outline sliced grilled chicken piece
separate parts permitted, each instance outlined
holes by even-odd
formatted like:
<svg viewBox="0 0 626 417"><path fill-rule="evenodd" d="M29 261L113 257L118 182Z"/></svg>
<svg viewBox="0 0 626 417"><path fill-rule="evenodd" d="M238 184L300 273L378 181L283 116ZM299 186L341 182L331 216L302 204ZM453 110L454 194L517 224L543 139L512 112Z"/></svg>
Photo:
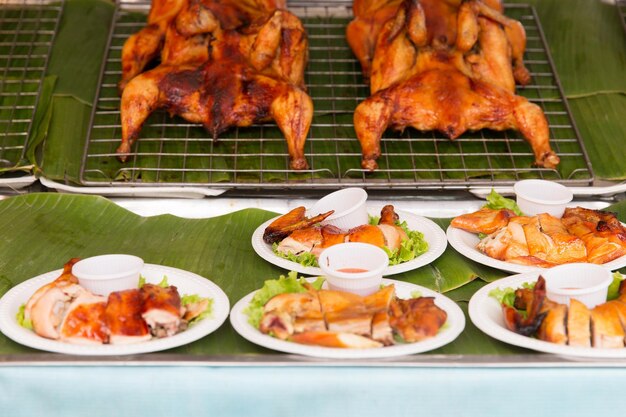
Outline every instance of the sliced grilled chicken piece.
<svg viewBox="0 0 626 417"><path fill-rule="evenodd" d="M546 299L543 304L542 311L547 313L541 325L538 330L538 339L558 344L567 344L568 339L567 334L566 322L567 314L567 306L565 305L556 303Z"/></svg>
<svg viewBox="0 0 626 417"><path fill-rule="evenodd" d="M129 344L141 342L150 339L151 335L147 324L141 316L142 308L142 295L137 288L118 292L114 292L109 295L105 311L105 320L110 332L109 341L113 344Z"/></svg>
<svg viewBox="0 0 626 417"><path fill-rule="evenodd" d="M462 215L455 217L451 223L452 226L458 228L474 233L479 233L490 234L495 232L508 224L510 218L517 216L512 210L504 209L495 210L487 208L483 208L475 212Z"/></svg>
<svg viewBox="0 0 626 417"><path fill-rule="evenodd" d="M591 347L591 314L588 308L581 302L572 298L570 300L567 318L568 343L570 346L587 347Z"/></svg>
<svg viewBox="0 0 626 417"><path fill-rule="evenodd" d="M69 305L60 328L60 339L65 342L76 344L102 344L108 342L108 329L105 320L105 316L106 298L102 296L93 294L87 291L82 291Z"/></svg>
<svg viewBox="0 0 626 417"><path fill-rule="evenodd" d="M322 331L318 332L310 332L295 334L290 338L290 340L297 343L322 346L327 347L365 349L383 347L382 343L373 340L369 338L350 333L340 333L328 331Z"/></svg>
<svg viewBox="0 0 626 417"><path fill-rule="evenodd" d="M175 286L170 286L166 288L151 284L144 284L140 290L142 298L142 308L141 315L148 325L153 335L157 337L166 337L171 336L184 329L185 322L182 319L182 312L180 296Z"/></svg>
<svg viewBox="0 0 626 417"><path fill-rule="evenodd" d="M592 346L600 348L623 348L625 334L618 316L611 307L604 304L594 307L591 311L591 324Z"/></svg>

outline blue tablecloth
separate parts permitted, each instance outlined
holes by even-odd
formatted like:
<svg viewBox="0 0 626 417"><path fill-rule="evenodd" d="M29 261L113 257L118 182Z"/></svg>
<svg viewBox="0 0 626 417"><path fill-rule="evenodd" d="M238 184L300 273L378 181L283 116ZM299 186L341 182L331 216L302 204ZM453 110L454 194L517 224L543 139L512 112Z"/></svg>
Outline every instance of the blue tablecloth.
<svg viewBox="0 0 626 417"><path fill-rule="evenodd" d="M134 366L97 367L89 366L0 366L0 415L8 417L67 416L95 417L100 416L272 416L322 416L339 415L364 417L402 415L425 416L500 416L523 415L531 417L550 416L615 416L624 414L621 404L623 387L626 382L626 368L474 368L340 367L226 367L192 366L178 367Z"/></svg>

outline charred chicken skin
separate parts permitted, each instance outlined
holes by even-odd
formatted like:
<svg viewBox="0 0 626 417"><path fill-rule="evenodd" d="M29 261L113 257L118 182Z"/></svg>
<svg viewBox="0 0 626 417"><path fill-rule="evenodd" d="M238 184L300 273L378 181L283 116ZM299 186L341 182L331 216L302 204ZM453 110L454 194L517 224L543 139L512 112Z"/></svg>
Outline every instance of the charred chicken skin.
<svg viewBox="0 0 626 417"><path fill-rule="evenodd" d="M175 45L180 44L183 40L187 42L183 49L189 49L191 44L196 44L195 53L200 52L200 44L205 44L208 48L206 32L213 29L202 29L206 23L206 15L200 15L205 10L210 11L224 29L232 30L260 19L264 20L278 8L285 8L285 1L279 0L153 0L147 19L147 25L138 32L130 36L125 43L122 50L122 76L118 86L121 93L129 81L144 70L149 63L153 61L161 55L162 62L166 62L171 58L168 49L172 48L177 49Z"/></svg>
<svg viewBox="0 0 626 417"><path fill-rule="evenodd" d="M166 27L161 54L161 65L138 75L134 72L123 72L123 90L121 104L122 142L117 151L119 159L124 162L147 117L159 107L190 122L202 124L215 137L232 126L245 127L257 123L275 121L287 140L291 169L300 170L308 167L304 154L304 145L313 115L312 101L304 90L304 70L308 57L308 43L305 31L299 19L287 11L275 8L284 4L268 1L225 2L186 0ZM226 18L221 14L223 8L233 6L245 11L242 16L247 16L243 26L231 29L237 19Z"/></svg>
<svg viewBox="0 0 626 417"><path fill-rule="evenodd" d="M515 129L520 131L533 148L536 166L554 168L560 161L550 147L548 123L540 108L523 97L514 94L515 82L526 85L531 77L522 62L526 36L520 23L504 16L499 1L461 0L406 0L400 4L392 0L387 2L377 2L380 11L395 7L395 13L386 13L387 22L378 21L370 33L359 33L349 26L347 34L350 45L367 45L367 48L352 48L360 62L366 62L363 72L369 75L371 96L358 106L354 115L354 125L362 150L362 169L377 170L376 160L380 155L380 138L386 129L402 130L409 126L423 131L438 130L453 140L468 130L474 131L486 128L497 130ZM353 25L359 25L362 18L357 15Z"/></svg>

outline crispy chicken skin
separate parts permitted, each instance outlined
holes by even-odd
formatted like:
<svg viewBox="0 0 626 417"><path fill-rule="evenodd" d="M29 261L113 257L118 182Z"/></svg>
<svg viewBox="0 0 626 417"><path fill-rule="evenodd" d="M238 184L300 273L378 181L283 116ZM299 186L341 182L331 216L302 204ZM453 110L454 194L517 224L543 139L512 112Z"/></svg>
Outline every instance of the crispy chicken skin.
<svg viewBox="0 0 626 417"><path fill-rule="evenodd" d="M354 114L354 125L362 150L362 168L368 170L377 170L376 160L380 155L380 139L387 128L402 130L407 127L412 127L422 131L437 130L454 140L467 130L475 131L485 128L500 130L516 129L522 132L533 148L536 165L552 168L556 166L559 160L550 147L548 124L540 108L523 97L514 95L496 85L469 78L454 67L421 72L402 82L381 90L358 105Z"/></svg>
<svg viewBox="0 0 626 417"><path fill-rule="evenodd" d="M245 127L260 122L275 121L287 140L291 169L304 169L308 166L304 154L304 145L313 115L313 105L309 96L301 90L291 85L257 73L244 65L226 61L208 61L203 66L196 68L184 66L172 68L160 67L137 76L128 84L123 94L121 104L122 126L122 142L117 150L120 160L125 161L133 143L138 139L143 124L149 115L157 108L165 108L171 115L178 115L191 122L201 124L216 138L221 133L233 126Z"/></svg>
<svg viewBox="0 0 626 417"><path fill-rule="evenodd" d="M567 232L566 228L560 220L548 214L543 213L533 217L527 224L523 225L524 232L528 246L529 254L550 263L557 264L576 262L585 262L587 258L587 252L583 241L577 237Z"/></svg>
<svg viewBox="0 0 626 417"><path fill-rule="evenodd" d="M313 103L305 91L304 71L308 58L308 40L303 26L295 15L275 7L284 6L284 2L262 1L224 2L193 0L181 0L176 10L165 17L150 38L141 32L127 41L128 56L122 55L122 65L130 68L123 71L120 86L122 93L121 107L122 141L117 150L119 160L125 162L133 144L138 139L143 123L152 112L161 108L190 122L201 124L215 137L232 127L246 127L256 123L275 121L287 141L291 169L300 170L308 168L304 153L304 145L313 115ZM140 40L151 43L140 50L162 50L160 66L141 74L148 61L153 58L156 52L143 59L146 54L130 48ZM244 25L235 29L230 27L242 16L246 16ZM242 15L235 17L224 10L242 10Z"/></svg>
<svg viewBox="0 0 626 417"><path fill-rule="evenodd" d="M138 289L130 289L124 291L114 292L109 295L105 311L105 320L110 333L110 343L115 344L126 344L137 343L152 338L148 326L141 316L142 308L142 295Z"/></svg>
<svg viewBox="0 0 626 417"><path fill-rule="evenodd" d="M420 297L406 300L396 299L390 304L390 325L406 342L416 342L436 335L441 327L445 324L447 317L446 312L435 305L433 297Z"/></svg>
<svg viewBox="0 0 626 417"><path fill-rule="evenodd" d="M562 221L569 232L578 237L584 241L587 249L589 262L601 264L611 261L626 254L626 230L613 213L597 210L593 210L577 207L575 208L566 208Z"/></svg>
<svg viewBox="0 0 626 417"><path fill-rule="evenodd" d="M63 341L76 344L102 344L108 342L109 334L105 319L106 298L101 296L92 294L87 291L83 291L71 302L66 311L64 319L60 326L60 340Z"/></svg>
<svg viewBox="0 0 626 417"><path fill-rule="evenodd" d="M525 33L520 23L504 16L500 2L494 0L486 2L478 0L407 0L400 2L364 1L372 9L385 12L375 24L357 15L347 32L349 43L362 64L364 73L370 76L370 88L372 95L358 106L354 115L354 125L362 150L362 169L377 170L376 160L380 155L380 137L389 128L400 131L409 126L423 131L438 130L453 140L468 130L473 131L485 128L500 130L517 129L528 140L534 152L536 165L553 169L560 161L550 147L548 124L540 108L523 97L514 94L515 83L528 84L529 76L522 59L525 46ZM364 25L373 30L362 34L356 33ZM369 8L360 4L358 10Z"/></svg>
<svg viewBox="0 0 626 417"><path fill-rule="evenodd" d="M175 286L171 286L164 288L158 285L150 284L144 284L140 290L142 301L141 315L149 327L152 334L157 337L164 337L171 336L184 329L185 324L182 318L181 298Z"/></svg>
<svg viewBox="0 0 626 417"><path fill-rule="evenodd" d="M496 210L488 208L482 208L475 212L461 215L454 218L451 222L451 226L475 233L481 233L490 234L502 228L508 224L510 219L516 215L512 210L504 209L500 209Z"/></svg>
<svg viewBox="0 0 626 417"><path fill-rule="evenodd" d="M171 65L193 62L197 58L208 55L208 33L214 30L214 24L207 25L207 18L218 21L220 26L228 30L232 30L260 19L264 20L278 8L285 8L286 3L282 0L152 0L150 11L147 18L147 26L127 39L122 50L122 77L118 85L120 94L129 81L144 70L148 64L160 56L162 62Z"/></svg>
<svg viewBox="0 0 626 417"><path fill-rule="evenodd" d="M264 231L263 240L267 243L274 243L288 236L295 231L311 227L322 221L335 212L333 210L308 218L306 216L306 208L303 206L298 206L290 211L286 214L281 216L272 222Z"/></svg>
<svg viewBox="0 0 626 417"><path fill-rule="evenodd" d="M510 218L506 211L483 208L475 212L461 215L452 220L451 226L475 233L491 233L477 244L477 249L495 259L526 265L533 265L546 268L560 264L575 262L586 262L602 264L626 255L626 229L613 213L576 207L566 208L564 216L559 219L544 213L534 216L515 216L512 211Z"/></svg>
<svg viewBox="0 0 626 417"><path fill-rule="evenodd" d="M305 207L298 207L274 221L264 230L264 241L268 243L280 242L276 251L286 254L291 253L297 255L306 252L310 252L316 256L320 254L322 250L333 245L346 242L356 242L367 243L382 247L386 247L392 251L398 249L404 240L408 239L407 233L395 223L399 218L392 205L385 205L381 211L381 217L378 225L361 225L349 230L343 230L331 225L320 226L316 225L334 212L331 211L309 218L305 218Z"/></svg>
<svg viewBox="0 0 626 417"><path fill-rule="evenodd" d="M566 324L567 312L568 310L566 305L556 303L548 299L546 299L543 304L541 312L545 312L546 314L543 321L539 327L537 335L539 339L552 343L566 345L568 340Z"/></svg>

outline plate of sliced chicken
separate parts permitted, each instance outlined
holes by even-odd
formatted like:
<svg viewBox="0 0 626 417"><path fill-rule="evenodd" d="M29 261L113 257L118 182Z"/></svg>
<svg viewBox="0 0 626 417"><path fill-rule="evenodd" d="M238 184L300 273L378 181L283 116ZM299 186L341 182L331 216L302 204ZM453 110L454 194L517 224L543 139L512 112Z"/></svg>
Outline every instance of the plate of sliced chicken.
<svg viewBox="0 0 626 417"><path fill-rule="evenodd" d="M447 245L446 233L432 220L408 212L396 210L391 204L383 207L368 206L368 212L371 217L379 218L377 224L367 224L348 230L343 230L331 225L325 225L321 216L307 218L305 207L299 207L284 215L269 220L258 227L253 234L251 241L255 252L268 262L289 270L315 276L321 275L322 271L317 265L317 258L323 249L332 245L344 242L358 242L369 243L385 248L390 255L390 265L384 272L385 276L406 272L429 264L443 254ZM409 255L410 260L402 260L400 251L415 252Z"/></svg>
<svg viewBox="0 0 626 417"><path fill-rule="evenodd" d="M537 271L508 277L487 285L474 294L469 303L469 315L471 320L481 331L494 338L506 343L538 351L573 357L602 358L626 358L626 348L624 347L626 318L626 285L621 285L618 298L598 305L589 310L582 302L572 299L569 306L552 301L546 296L545 281ZM512 306L498 301L499 295L505 291L514 292L515 300Z"/></svg>
<svg viewBox="0 0 626 417"><path fill-rule="evenodd" d="M196 274L175 268L145 263L140 275L145 282L141 287L114 292L107 297L94 294L85 289L71 273L71 266L43 274L28 280L12 288L0 300L0 331L17 343L40 350L76 355L123 355L154 352L185 345L212 333L227 319L229 311L229 301L226 295L216 284Z"/></svg>
<svg viewBox="0 0 626 417"><path fill-rule="evenodd" d="M604 265L607 269L615 270L626 266L626 228L613 213L579 207L566 209L562 218L557 218L545 213L534 216L517 216L512 210L483 208L476 212L462 215L453 219L447 231L447 237L451 246L461 254L479 263L510 272L524 273L543 269L566 263L585 262Z"/></svg>
<svg viewBox="0 0 626 417"><path fill-rule="evenodd" d="M381 358L408 355L429 351L453 342L465 327L465 315L455 302L441 294L423 287L409 283L387 279L383 279L383 284L378 292L364 297L350 293L325 289L325 285L318 290L306 284L304 292L276 294L262 306L262 312L255 322L249 308L257 292L249 294L236 303L230 314L231 324L240 335L255 344L278 351L322 358L341 359ZM306 282L314 282L311 277Z"/></svg>

